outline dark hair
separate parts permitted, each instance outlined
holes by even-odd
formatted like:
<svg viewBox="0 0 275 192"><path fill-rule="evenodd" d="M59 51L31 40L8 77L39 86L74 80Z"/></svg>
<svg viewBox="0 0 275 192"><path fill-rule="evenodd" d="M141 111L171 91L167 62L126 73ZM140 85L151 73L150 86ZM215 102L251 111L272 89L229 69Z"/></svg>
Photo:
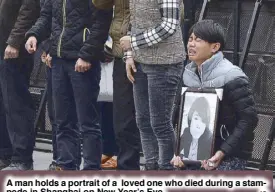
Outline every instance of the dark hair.
<svg viewBox="0 0 275 192"><path fill-rule="evenodd" d="M193 32L195 35L195 36L209 43L220 43L221 47L220 47L219 51L224 49L225 45L225 35L224 28L218 23L216 23L212 20L201 20L192 26L189 32L189 35L190 37Z"/></svg>
<svg viewBox="0 0 275 192"><path fill-rule="evenodd" d="M208 128L210 121L210 107L208 101L203 97L199 97L193 102L191 107L190 108L188 115L188 125L190 128L190 122L191 124L192 117L195 111L198 113L201 118L203 123L205 123L207 128Z"/></svg>

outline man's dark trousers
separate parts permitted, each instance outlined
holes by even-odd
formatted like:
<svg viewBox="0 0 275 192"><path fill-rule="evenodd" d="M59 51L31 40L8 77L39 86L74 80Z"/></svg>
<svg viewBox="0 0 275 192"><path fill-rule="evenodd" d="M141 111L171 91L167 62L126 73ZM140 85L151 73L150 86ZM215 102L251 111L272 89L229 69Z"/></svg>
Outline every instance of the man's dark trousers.
<svg viewBox="0 0 275 192"><path fill-rule="evenodd" d="M30 76L33 68L33 57L29 54L22 48L19 53L19 58L15 59L11 59L3 60L3 51L1 55L0 72L0 83L2 96L4 107L4 112L6 116L6 127L1 127L1 131L4 135L1 134L1 137L5 137L2 144L2 138L1 141L1 147L8 149L10 148L10 152L11 160L15 162L32 163L34 158L32 158L35 139L34 123L35 111L35 107L33 103L31 95L28 89ZM3 109L1 109L2 117L3 120ZM11 145L9 144L8 137L10 140Z"/></svg>
<svg viewBox="0 0 275 192"><path fill-rule="evenodd" d="M57 153L56 136L56 125L54 121L54 116L55 112L53 103L52 86L52 75L51 68L47 67L47 107L49 119L52 127L52 138L53 156L53 161L56 162L57 158Z"/></svg>
<svg viewBox="0 0 275 192"><path fill-rule="evenodd" d="M6 115L4 107L3 99L1 89L0 90L0 159L3 160L8 160L11 158L12 154L12 146L10 142L8 131L6 125ZM1 66L3 62L1 58L0 61L0 66ZM0 57L2 58L1 55Z"/></svg>
<svg viewBox="0 0 275 192"><path fill-rule="evenodd" d="M133 96L133 86L126 76L126 71L125 64L121 58L115 58L114 64L113 77L113 91L114 89L113 98L113 106L114 124L114 128L116 137L116 141L118 146L118 170L140 170L140 155L141 149L140 136L139 131L136 124L135 113L134 101Z"/></svg>
<svg viewBox="0 0 275 192"><path fill-rule="evenodd" d="M99 124L99 116L96 105L99 92L100 72L100 67L99 62L92 62L92 68L86 72L83 73L75 71L76 60L68 59L61 59L53 56L52 61L52 85L53 97L55 112L55 120L57 132L57 136L56 139L58 152L57 165L66 170L76 170L78 163L80 141L79 132L79 128L82 134L83 148L84 170L100 170L102 149L102 139L101 130ZM75 114L75 108L76 109L77 117Z"/></svg>
<svg viewBox="0 0 275 192"><path fill-rule="evenodd" d="M57 163L56 162L58 157L57 151L58 153L56 138L57 132L56 128L56 124L54 120L55 114L55 110L53 102L52 82L52 69L48 67L47 68L47 106L49 119L52 127L52 139L53 157L53 162ZM79 169L81 162L81 150L80 152L81 146L79 146L79 153L77 169ZM75 113L75 108L74 111Z"/></svg>

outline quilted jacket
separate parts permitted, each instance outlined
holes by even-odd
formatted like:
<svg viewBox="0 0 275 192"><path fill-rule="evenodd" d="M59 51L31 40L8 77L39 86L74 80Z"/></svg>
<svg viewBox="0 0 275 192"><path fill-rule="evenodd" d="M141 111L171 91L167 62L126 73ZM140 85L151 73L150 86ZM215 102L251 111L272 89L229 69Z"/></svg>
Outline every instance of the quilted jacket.
<svg viewBox="0 0 275 192"><path fill-rule="evenodd" d="M34 36L38 39L38 43L50 36L51 42L52 43L50 51L51 56L56 56L60 58L73 59L81 58L90 62L94 60L101 60L104 56L103 52L104 48L104 44L107 39L110 25L112 18L112 9L102 10L96 9L91 0L46 0L41 10L40 16L34 26L30 29L26 35L26 37Z"/></svg>

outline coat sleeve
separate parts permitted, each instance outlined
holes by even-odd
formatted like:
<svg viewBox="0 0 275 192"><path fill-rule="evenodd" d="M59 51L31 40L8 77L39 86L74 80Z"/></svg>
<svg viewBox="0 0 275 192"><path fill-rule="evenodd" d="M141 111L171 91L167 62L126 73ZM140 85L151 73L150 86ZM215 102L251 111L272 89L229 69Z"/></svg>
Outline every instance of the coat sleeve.
<svg viewBox="0 0 275 192"><path fill-rule="evenodd" d="M247 77L240 77L228 82L224 87L224 97L233 108L237 120L236 125L234 129L232 134L223 142L220 148L225 154L226 156L231 154L234 150L238 148L239 145L249 132L253 132L258 123L258 119L254 101L251 90L249 87L249 83Z"/></svg>
<svg viewBox="0 0 275 192"><path fill-rule="evenodd" d="M22 0L22 2L17 19L13 28L11 32L7 41L7 44L18 49L21 47L25 40L25 34L32 26L35 22L39 16L40 4L39 0Z"/></svg>
<svg viewBox="0 0 275 192"><path fill-rule="evenodd" d="M49 37L51 33L51 29L52 13L52 0L45 0L44 4L41 9L40 16L33 27L26 33L26 38L29 38L30 36L34 36L37 38L38 42L41 42Z"/></svg>
<svg viewBox="0 0 275 192"><path fill-rule="evenodd" d="M113 0L92 0L92 1L94 5L97 9L112 9L113 5Z"/></svg>
<svg viewBox="0 0 275 192"><path fill-rule="evenodd" d="M87 40L84 43L84 44L79 53L78 56L84 60L89 62L97 60L103 60L104 58L104 45L108 37L109 30L112 19L113 11L113 9L97 9L92 3L93 17L92 24L90 29L90 33Z"/></svg>

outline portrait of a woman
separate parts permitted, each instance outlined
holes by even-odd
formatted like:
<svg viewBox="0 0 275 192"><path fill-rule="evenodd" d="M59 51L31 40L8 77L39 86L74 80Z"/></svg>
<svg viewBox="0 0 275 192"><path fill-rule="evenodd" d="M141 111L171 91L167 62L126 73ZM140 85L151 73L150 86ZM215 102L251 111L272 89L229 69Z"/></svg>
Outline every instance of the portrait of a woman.
<svg viewBox="0 0 275 192"><path fill-rule="evenodd" d="M210 107L208 101L203 97L198 97L192 104L188 113L187 120L188 127L182 130L180 141L180 155L187 159L192 160L202 160L207 159L211 157L211 151L212 141L213 135L209 128L210 122Z"/></svg>

